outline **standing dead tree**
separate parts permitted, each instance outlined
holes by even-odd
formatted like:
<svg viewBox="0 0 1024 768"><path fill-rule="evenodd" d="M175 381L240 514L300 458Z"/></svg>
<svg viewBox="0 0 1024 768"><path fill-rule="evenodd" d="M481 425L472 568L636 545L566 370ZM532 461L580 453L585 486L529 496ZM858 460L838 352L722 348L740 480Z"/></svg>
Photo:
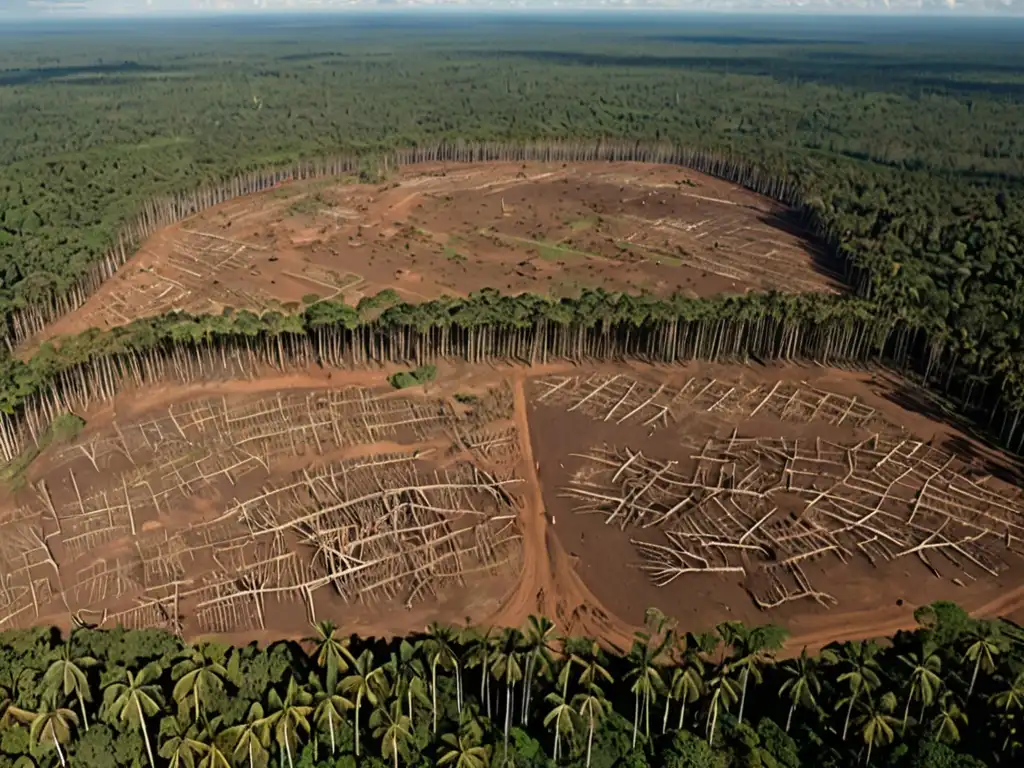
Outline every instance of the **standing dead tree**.
<svg viewBox="0 0 1024 768"><path fill-rule="evenodd" d="M966 476L962 462L918 440L872 437L849 447L818 440L739 438L735 434L729 439L710 438L700 451L681 459L664 461L626 450L593 451L585 456L587 464L563 493L579 502L578 512L602 514L607 522L636 532L633 541L653 582L663 586L689 573L741 573L757 605L768 609L794 599L810 598L827 605L836 600L813 586L809 567L830 558L841 565L858 555L873 563L913 556L937 576L973 578L979 573L995 575L1007 567L1009 557L1024 555L1024 519L1018 495L997 491Z"/></svg>

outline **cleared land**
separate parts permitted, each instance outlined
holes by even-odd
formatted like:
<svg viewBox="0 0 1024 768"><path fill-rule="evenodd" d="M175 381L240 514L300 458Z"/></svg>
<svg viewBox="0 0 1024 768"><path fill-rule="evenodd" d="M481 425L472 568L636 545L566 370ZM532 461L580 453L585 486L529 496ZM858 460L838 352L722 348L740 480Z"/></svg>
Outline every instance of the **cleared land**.
<svg viewBox="0 0 1024 768"><path fill-rule="evenodd" d="M124 392L113 405L85 415L89 425L72 443L47 450L29 469L28 485L0 511L0 627L72 622L164 627L191 637L215 634L235 640L301 636L314 615L371 636L420 629L430 620L518 624L537 611L554 617L564 629L624 644L647 606L656 605L694 629L728 618L782 622L794 632L793 646L885 633L910 624L914 607L938 598L955 599L979 613L1012 615L1024 605L1024 517L1011 469L954 430L898 405L906 394L872 374L786 366L758 368L696 364L666 369L627 365L531 369L442 368L438 383L399 392L387 388L382 371L336 371Z"/></svg>
<svg viewBox="0 0 1024 768"><path fill-rule="evenodd" d="M572 295L587 287L664 294L680 291L700 296L769 289L794 292L841 290L822 249L792 223L789 211L770 200L720 180L678 167L629 163L556 164L506 163L413 167L380 184L361 184L346 179L286 184L273 191L232 201L156 233L112 279L80 309L47 328L47 335L71 334L93 327L105 328L174 309L217 314L224 308L295 309L314 297L354 302L390 287L411 302L444 295L464 295L488 286L509 293L532 292L555 296Z"/></svg>

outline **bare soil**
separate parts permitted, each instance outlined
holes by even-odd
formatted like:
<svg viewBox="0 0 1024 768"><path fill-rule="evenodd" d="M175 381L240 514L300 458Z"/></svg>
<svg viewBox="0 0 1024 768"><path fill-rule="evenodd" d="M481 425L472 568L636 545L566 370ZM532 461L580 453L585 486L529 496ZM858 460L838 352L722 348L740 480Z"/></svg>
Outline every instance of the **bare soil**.
<svg viewBox="0 0 1024 768"><path fill-rule="evenodd" d="M929 550L930 567L914 555L872 561L853 545L845 563L831 552L808 559L803 571L813 586L833 599L827 606L803 597L764 611L751 597L766 594L759 557L742 560L748 573L687 573L656 587L639 542L666 545L666 527L606 523L607 513L583 510L573 487L600 488L586 457L601 448L677 462L678 473L689 476L708 441L784 441L787 449L884 441L913 456L928 456L988 501L978 514L1001 514L1007 532L1019 524L1018 467L951 426L909 408L909 393L894 380L868 372L791 366L751 367L698 364L667 368L633 365L522 368L442 366L437 383L416 390L390 391L383 370L318 372L124 392L113 405L84 415L89 424L73 443L48 449L30 468L29 486L0 505L0 627L71 623L72 617L101 625L164 626L191 638L214 635L237 641L303 637L311 618L332 618L344 629L378 637L419 630L431 620L520 626L531 613L550 614L564 631L591 634L627 646L647 607L656 605L687 628L702 629L725 619L779 623L791 629L791 650L846 638L882 635L913 624L913 609L936 599L955 599L974 613L1024 619L1024 570L1019 539L992 536L981 551L966 536L956 540L994 575L965 557ZM893 492L881 515L892 521L915 504L915 496ZM349 558L344 568L313 542L330 544ZM937 475L923 491L932 500L947 480ZM462 483L471 490L431 490Z"/></svg>
<svg viewBox="0 0 1024 768"><path fill-rule="evenodd" d="M313 297L351 302L391 287L410 302L446 295L461 296L489 286L508 293L532 292L559 297L576 294L585 287L666 295L678 291L697 296L771 289L790 292L841 290L841 286L821 246L794 224L790 211L768 199L718 179L671 166L627 163L541 164L502 163L408 167L384 184L358 184L347 178L286 184L272 191L231 201L153 234L127 264L80 309L50 326L41 338L113 326L175 309L218 314L223 308L296 309Z"/></svg>

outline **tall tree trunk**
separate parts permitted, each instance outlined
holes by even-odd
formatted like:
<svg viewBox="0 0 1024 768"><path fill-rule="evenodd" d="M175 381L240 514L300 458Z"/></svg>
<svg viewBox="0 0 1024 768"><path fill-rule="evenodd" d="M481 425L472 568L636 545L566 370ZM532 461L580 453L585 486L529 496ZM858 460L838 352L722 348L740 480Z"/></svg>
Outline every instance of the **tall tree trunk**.
<svg viewBox="0 0 1024 768"><path fill-rule="evenodd" d="M146 725L142 708L137 696L135 696L135 701L140 720L140 728L142 731L147 752L150 764L152 768L156 768L155 762L153 756L151 745L146 728Z"/></svg>
<svg viewBox="0 0 1024 768"><path fill-rule="evenodd" d="M357 698L354 713L355 739L355 754L357 758L360 756L359 721L359 713L362 694L361 689L357 694Z"/></svg>
<svg viewBox="0 0 1024 768"><path fill-rule="evenodd" d="M738 722L742 724L745 704L745 697L749 673L749 667L745 667L742 674L743 679L742 682L742 687L739 712L738 713Z"/></svg>
<svg viewBox="0 0 1024 768"><path fill-rule="evenodd" d="M463 687L461 671L461 666L457 660L455 662L456 681L457 691L457 710L459 715L461 715L463 702Z"/></svg>
<svg viewBox="0 0 1024 768"><path fill-rule="evenodd" d="M973 672L969 689L967 693L966 700L969 700L973 692L973 691L979 671L982 656L980 652L979 652Z"/></svg>
<svg viewBox="0 0 1024 768"><path fill-rule="evenodd" d="M88 731L89 727L85 709L84 704L84 699L80 692L78 696L79 701L80 709L82 715L82 719L85 730Z"/></svg>
<svg viewBox="0 0 1024 768"><path fill-rule="evenodd" d="M507 683L506 690L506 710L505 717L504 740L504 762L507 762L508 743L510 726L511 702L511 685Z"/></svg>
<svg viewBox="0 0 1024 768"><path fill-rule="evenodd" d="M433 732L437 734L437 678L436 676L437 660L436 657L432 666L432 681L431 685L432 691L433 727Z"/></svg>
<svg viewBox="0 0 1024 768"><path fill-rule="evenodd" d="M59 757L60 761L62 767L66 766L65 758L55 731L55 727L51 718L49 725L50 725L51 736Z"/></svg>
<svg viewBox="0 0 1024 768"><path fill-rule="evenodd" d="M845 719L842 737L842 740L845 741L847 736L848 728L852 712L856 697L856 693L852 693L848 707Z"/></svg>
<svg viewBox="0 0 1024 768"><path fill-rule="evenodd" d="M718 701L716 697L713 703L709 736L709 744L712 748L714 745L714 736L717 723L718 709Z"/></svg>

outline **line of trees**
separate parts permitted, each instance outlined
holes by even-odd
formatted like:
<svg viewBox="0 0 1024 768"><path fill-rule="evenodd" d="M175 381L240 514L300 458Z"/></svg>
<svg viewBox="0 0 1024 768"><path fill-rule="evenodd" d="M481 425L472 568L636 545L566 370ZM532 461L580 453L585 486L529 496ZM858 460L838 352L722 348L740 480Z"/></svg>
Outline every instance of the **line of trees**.
<svg viewBox="0 0 1024 768"><path fill-rule="evenodd" d="M12 358L0 364L0 452L9 461L43 434L54 417L112 399L128 382L140 386L163 380L188 382L213 378L252 376L263 368L346 367L390 363L415 366L434 363L443 358L457 358L475 363L496 360L529 364L553 360L620 359L672 362L691 360L815 360L825 364L905 355L914 331L896 318L880 317L869 302L826 294L793 295L773 293L699 299L612 294L599 289L558 301L534 295L504 296L489 288L465 298L443 298L418 304L403 304L392 290L364 299L355 307L326 301L313 304L300 315L227 311L219 316L193 316L181 312L145 318L105 331L94 330L44 345L26 363Z"/></svg>
<svg viewBox="0 0 1024 768"><path fill-rule="evenodd" d="M629 648L608 651L592 639L560 636L549 619L532 616L524 628L489 629L431 624L423 633L390 641L344 637L330 621L319 622L305 641L234 647L214 642L190 645L160 630L77 629L65 638L49 627L0 633L0 764L23 768L47 766L214 768L417 766L550 768L554 766L657 768L912 766L916 768L972 768L1018 765L1024 750L1024 634L1005 622L973 620L952 603L939 603L918 610L919 629L879 641L848 641L777 662L786 633L778 627L726 622L703 634L684 632L654 609Z"/></svg>

